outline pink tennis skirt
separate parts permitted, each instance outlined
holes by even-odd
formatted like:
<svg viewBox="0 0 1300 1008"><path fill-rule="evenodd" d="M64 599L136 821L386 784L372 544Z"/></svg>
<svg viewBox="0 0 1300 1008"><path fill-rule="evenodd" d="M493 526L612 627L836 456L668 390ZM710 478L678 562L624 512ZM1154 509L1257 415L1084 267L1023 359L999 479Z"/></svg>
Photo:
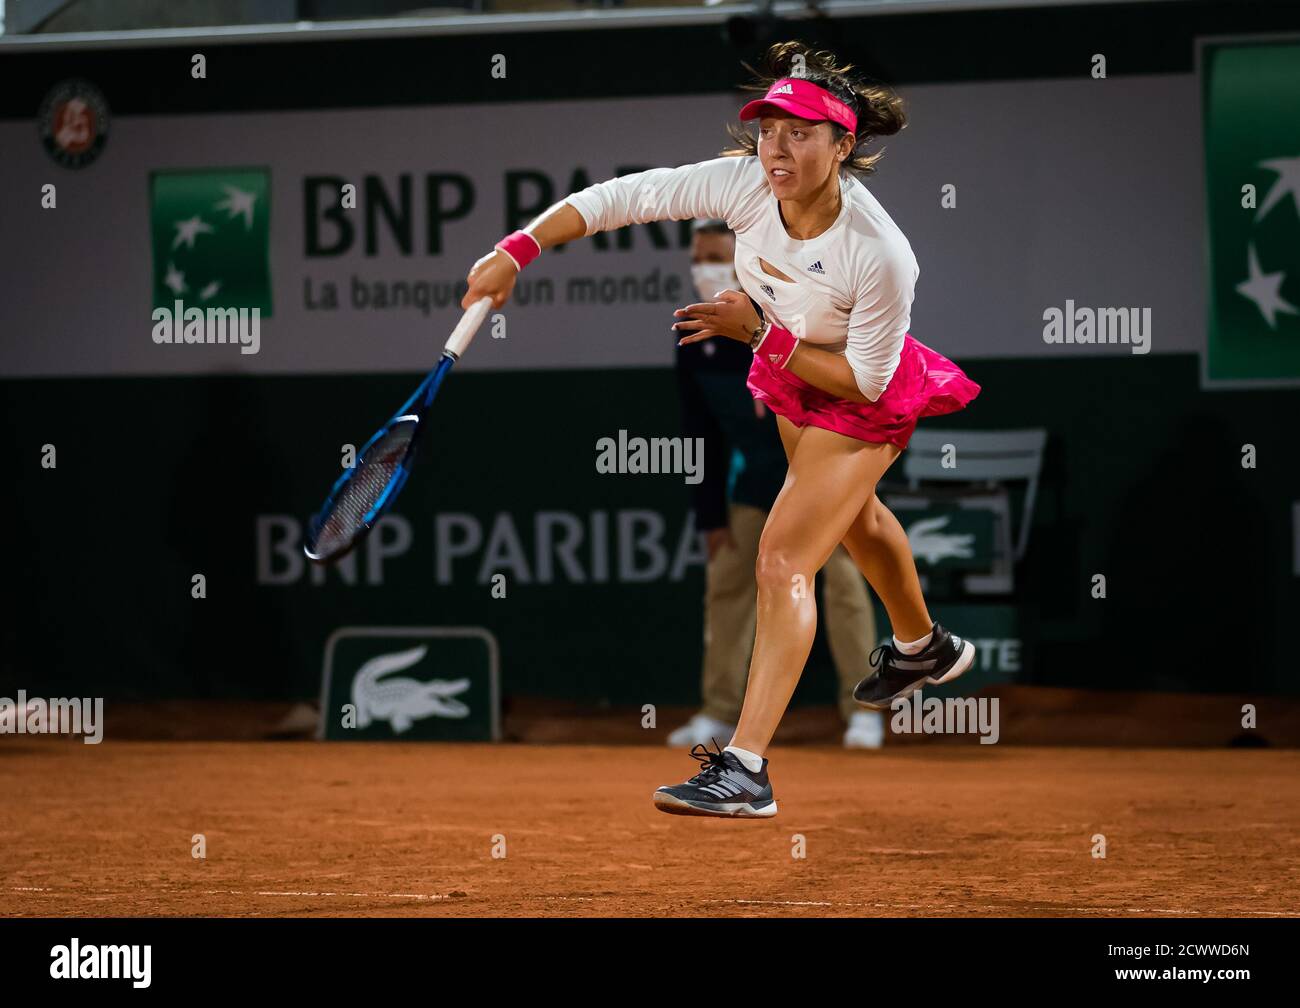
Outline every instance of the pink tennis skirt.
<svg viewBox="0 0 1300 1008"><path fill-rule="evenodd" d="M810 425L869 442L888 442L905 449L920 418L948 414L962 409L977 396L981 388L954 363L907 333L897 368L882 396L874 404L844 399L810 385L791 372L773 368L762 353L756 353L746 382L754 398L799 427Z"/></svg>

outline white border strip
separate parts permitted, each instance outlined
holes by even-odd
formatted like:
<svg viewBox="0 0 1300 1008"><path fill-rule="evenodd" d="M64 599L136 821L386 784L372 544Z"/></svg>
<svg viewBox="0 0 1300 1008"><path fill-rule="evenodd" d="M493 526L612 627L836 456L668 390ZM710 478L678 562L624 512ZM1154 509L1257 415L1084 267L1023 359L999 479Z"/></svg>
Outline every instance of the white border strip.
<svg viewBox="0 0 1300 1008"><path fill-rule="evenodd" d="M201 42L208 44L260 42L313 41L435 35L494 34L564 30L720 24L737 15L754 16L757 4L734 3L702 8L653 8L588 11L401 17L382 19L204 27L0 36L0 51L20 51L171 46ZM818 8L828 18L902 14L1052 7L1079 7L1118 2L1114 0L825 0ZM783 20L809 20L812 16L805 3L786 0L772 4L773 13ZM1187 0L1144 0L1149 2L1182 3ZM1119 0L1135 4L1143 0Z"/></svg>
<svg viewBox="0 0 1300 1008"><path fill-rule="evenodd" d="M332 674L334 649L337 641L346 637L405 637L480 638L487 644L489 663L490 718L490 732L493 743L501 739L500 721L499 647L494 635L484 627L389 627L353 626L337 628L327 637L324 650L320 712L316 736L318 740L326 740L325 720L329 713L329 696Z"/></svg>

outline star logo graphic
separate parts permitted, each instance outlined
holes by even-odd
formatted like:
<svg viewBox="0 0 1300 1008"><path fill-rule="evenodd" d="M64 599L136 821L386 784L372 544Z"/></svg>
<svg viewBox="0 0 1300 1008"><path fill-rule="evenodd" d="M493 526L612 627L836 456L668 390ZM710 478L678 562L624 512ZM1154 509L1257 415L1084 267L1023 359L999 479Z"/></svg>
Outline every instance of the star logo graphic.
<svg viewBox="0 0 1300 1008"><path fill-rule="evenodd" d="M1277 174L1278 178L1270 188L1258 212L1256 220L1260 220L1287 195L1291 196L1298 212L1300 212L1300 157L1272 159L1258 162L1258 167Z"/></svg>
<svg viewBox="0 0 1300 1008"><path fill-rule="evenodd" d="M1284 271L1266 273L1261 269L1255 244L1251 241L1248 245L1248 278L1235 286L1236 292L1254 303L1271 330L1277 331L1277 313L1300 314L1298 310L1281 296L1280 290L1288 277ZM1275 158L1258 161L1256 166L1278 175L1277 179L1270 187L1254 218L1255 225L1287 197L1291 196L1295 210L1300 216L1300 157L1290 158Z"/></svg>
<svg viewBox="0 0 1300 1008"><path fill-rule="evenodd" d="M176 234L172 244L173 250L183 245L190 250L194 248L196 238L200 234L209 234L213 233L213 228L196 215L188 219L175 222Z"/></svg>
<svg viewBox="0 0 1300 1008"><path fill-rule="evenodd" d="M1283 299L1280 294L1280 288L1286 278L1285 272L1267 273L1262 272L1254 246L1250 245L1248 256L1248 279L1236 285L1236 291L1254 303L1264 317L1271 329L1277 329L1276 316L1279 311L1294 314L1300 314L1298 310Z"/></svg>
<svg viewBox="0 0 1300 1008"><path fill-rule="evenodd" d="M215 204L214 209L227 211L230 219L242 216L246 230L251 228L253 223L254 205L256 197L253 192L248 192L228 184L221 187L227 194L225 199Z"/></svg>
<svg viewBox="0 0 1300 1008"><path fill-rule="evenodd" d="M178 298L206 309L224 308L257 309L263 320L271 318L272 296L269 251L272 210L269 169L239 167L156 171L150 175L150 212L153 252L153 307L172 309Z"/></svg>
<svg viewBox="0 0 1300 1008"><path fill-rule="evenodd" d="M184 273L178 270L174 263L169 262L165 276L162 282L167 287L176 295L182 294L187 288L184 278Z"/></svg>

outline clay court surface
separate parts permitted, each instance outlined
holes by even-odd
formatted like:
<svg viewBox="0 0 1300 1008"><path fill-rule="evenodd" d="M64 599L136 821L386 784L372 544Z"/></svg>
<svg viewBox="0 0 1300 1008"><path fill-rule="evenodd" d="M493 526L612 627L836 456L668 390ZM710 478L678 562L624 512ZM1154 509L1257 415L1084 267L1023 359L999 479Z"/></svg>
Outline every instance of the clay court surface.
<svg viewBox="0 0 1300 1008"><path fill-rule="evenodd" d="M771 821L724 821L663 815L649 801L655 786L681 781L695 765L680 752L647 746L115 742L96 747L65 738L9 739L0 747L5 813L0 819L0 915L437 916L1296 916L1300 841L1300 755L1293 751L914 746L892 752L851 753L829 746L775 748L771 756L779 815ZM206 835L208 859L191 858L191 836ZM1104 861L1089 854L1097 832L1108 840ZM807 858L791 857L794 834L805 837ZM497 834L505 836L506 858L491 857Z"/></svg>

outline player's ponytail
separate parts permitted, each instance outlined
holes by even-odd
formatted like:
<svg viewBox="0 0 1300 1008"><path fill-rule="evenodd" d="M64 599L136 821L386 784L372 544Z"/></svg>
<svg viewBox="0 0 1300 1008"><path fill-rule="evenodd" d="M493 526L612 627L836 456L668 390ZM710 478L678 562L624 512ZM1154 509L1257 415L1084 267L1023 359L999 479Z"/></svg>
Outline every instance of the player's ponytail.
<svg viewBox="0 0 1300 1008"><path fill-rule="evenodd" d="M802 78L822 86L854 110L858 123L854 150L841 166L866 175L872 174L884 151L867 154L864 149L875 137L894 135L906 126L906 119L902 99L890 88L856 73L852 64L841 64L835 54L827 50L816 50L799 39L773 44L766 54L763 70L757 70L747 63L741 63L753 76L753 82L742 86L742 90L765 93L775 81L784 77ZM723 156L757 155L757 140L749 130L734 123L728 125L728 133L739 146L719 152ZM833 139L838 142L847 132L843 126L832 123Z"/></svg>

